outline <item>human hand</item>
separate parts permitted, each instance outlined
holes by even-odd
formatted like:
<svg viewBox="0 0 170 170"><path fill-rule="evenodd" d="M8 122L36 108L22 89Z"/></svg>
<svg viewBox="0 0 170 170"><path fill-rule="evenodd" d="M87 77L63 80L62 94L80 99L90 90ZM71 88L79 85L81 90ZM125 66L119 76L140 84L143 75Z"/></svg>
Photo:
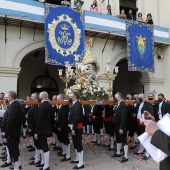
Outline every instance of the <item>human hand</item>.
<svg viewBox="0 0 170 170"><path fill-rule="evenodd" d="M153 135L158 129L158 127L156 123L157 122L155 122L151 120L144 120L144 123L146 127L145 130L149 135Z"/></svg>
<svg viewBox="0 0 170 170"><path fill-rule="evenodd" d="M38 138L38 134L34 134L34 139L37 140Z"/></svg>
<svg viewBox="0 0 170 170"><path fill-rule="evenodd" d="M119 129L119 134L123 134L123 130L121 129Z"/></svg>
<svg viewBox="0 0 170 170"><path fill-rule="evenodd" d="M75 136L75 130L72 130L72 135Z"/></svg>

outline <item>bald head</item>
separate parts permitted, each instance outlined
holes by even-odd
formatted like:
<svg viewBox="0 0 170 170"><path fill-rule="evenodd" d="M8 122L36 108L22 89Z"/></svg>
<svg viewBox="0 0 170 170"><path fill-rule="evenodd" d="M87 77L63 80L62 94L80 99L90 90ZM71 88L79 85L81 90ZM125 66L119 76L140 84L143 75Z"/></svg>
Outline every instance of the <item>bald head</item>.
<svg viewBox="0 0 170 170"><path fill-rule="evenodd" d="M144 100L145 102L145 95L142 93L141 93L137 96L139 97L139 101L141 104Z"/></svg>
<svg viewBox="0 0 170 170"><path fill-rule="evenodd" d="M44 91L45 92L41 92L39 95L39 96L42 101L47 100L48 100L48 93Z"/></svg>

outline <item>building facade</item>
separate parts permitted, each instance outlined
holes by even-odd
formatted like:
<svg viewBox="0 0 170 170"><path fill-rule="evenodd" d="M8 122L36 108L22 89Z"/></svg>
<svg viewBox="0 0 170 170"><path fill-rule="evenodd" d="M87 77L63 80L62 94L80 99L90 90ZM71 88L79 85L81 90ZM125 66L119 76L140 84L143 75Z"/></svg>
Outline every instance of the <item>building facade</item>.
<svg viewBox="0 0 170 170"><path fill-rule="evenodd" d="M93 46L92 51L94 56L98 59L100 66L100 72L99 70L100 77L99 82L107 88L108 86L108 82L104 74L104 69L106 66L107 59L111 59L111 66L113 71L115 66L119 66L119 73L113 75L113 92L122 91L125 95L128 93L138 93L143 92L146 94L153 91L156 95L161 92L165 94L166 98L170 100L170 93L169 89L170 81L169 76L170 66L169 68L170 60L169 31L162 32L159 30L168 30L165 28L170 28L170 22L168 19L168 7L170 4L170 0L135 0L128 4L120 0L109 0L109 2L112 7L112 15L116 16L119 15L122 8L128 9L131 7L136 13L142 12L144 20L149 12L152 14L154 22L158 27L155 27L155 33L165 34L165 38L169 39L165 41L159 38L155 42L155 54L154 58L155 62L155 73L128 72L127 67L126 39L124 33L117 34L114 30L109 36L107 30L101 31L89 24L91 22L96 22L88 20L90 17L100 21L108 20L106 16L107 10L108 0L98 0L99 14L92 14L88 12L84 15L89 16L85 19L86 31L86 41L92 38L93 40ZM40 19L40 13L43 13L44 4L30 0L24 2L27 7L29 6L31 11L38 16L36 19L28 18L27 14L29 14L29 9L27 8L23 16L19 16L15 17L11 14L10 1L7 2L0 0L0 70L0 91L6 92L10 90L14 90L18 92L19 97L23 98L31 93L31 92L45 90L49 91L51 95L58 93L63 93L64 85L58 74L58 70L62 66L54 66L45 64L44 37L44 33L43 20ZM93 0L87 0L89 1L84 1L83 10L88 11ZM8 8L4 3L9 3L8 9L4 12L1 8ZM38 85L39 82L44 83L44 87ZM115 16L113 17L113 21L118 22ZM156 58L158 55L162 55L161 59ZM19 12L20 4L17 7ZM119 22L123 24L123 19ZM70 85L74 83L71 81Z"/></svg>

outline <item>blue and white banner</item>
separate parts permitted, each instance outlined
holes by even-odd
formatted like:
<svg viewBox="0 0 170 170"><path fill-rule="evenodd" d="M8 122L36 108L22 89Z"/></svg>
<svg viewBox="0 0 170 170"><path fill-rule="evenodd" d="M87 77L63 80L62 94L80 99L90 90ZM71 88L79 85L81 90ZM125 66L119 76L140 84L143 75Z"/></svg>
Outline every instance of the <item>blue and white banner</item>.
<svg viewBox="0 0 170 170"><path fill-rule="evenodd" d="M75 62L75 56L79 56L79 60L84 57L84 36L85 38L84 31L84 15L82 11L78 12L75 11L70 8L62 6L58 6L51 4L46 4L45 15L45 61L47 64L58 65L65 65L66 60L67 62L68 60L71 65Z"/></svg>
<svg viewBox="0 0 170 170"><path fill-rule="evenodd" d="M145 24L130 20L126 20L126 28L127 44L127 48L128 66L128 70L131 71L150 72L155 72L154 63L154 42L153 25L149 25Z"/></svg>

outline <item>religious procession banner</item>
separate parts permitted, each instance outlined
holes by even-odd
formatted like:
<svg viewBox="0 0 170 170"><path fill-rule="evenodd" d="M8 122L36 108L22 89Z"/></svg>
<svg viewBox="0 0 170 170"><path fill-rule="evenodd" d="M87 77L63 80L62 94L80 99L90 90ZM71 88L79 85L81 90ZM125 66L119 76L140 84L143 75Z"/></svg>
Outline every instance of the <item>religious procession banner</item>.
<svg viewBox="0 0 170 170"><path fill-rule="evenodd" d="M149 72L155 72L154 61L154 34L153 25L146 24L135 21L130 20L126 20L126 29L127 45L127 49L128 67L128 71L132 71Z"/></svg>
<svg viewBox="0 0 170 170"><path fill-rule="evenodd" d="M58 65L65 65L66 60L67 62L68 60L71 65L75 62L75 55L79 57L79 61L84 55L84 16L83 11L75 11L72 9L67 7L50 4L46 3L45 14L45 61L47 64Z"/></svg>

